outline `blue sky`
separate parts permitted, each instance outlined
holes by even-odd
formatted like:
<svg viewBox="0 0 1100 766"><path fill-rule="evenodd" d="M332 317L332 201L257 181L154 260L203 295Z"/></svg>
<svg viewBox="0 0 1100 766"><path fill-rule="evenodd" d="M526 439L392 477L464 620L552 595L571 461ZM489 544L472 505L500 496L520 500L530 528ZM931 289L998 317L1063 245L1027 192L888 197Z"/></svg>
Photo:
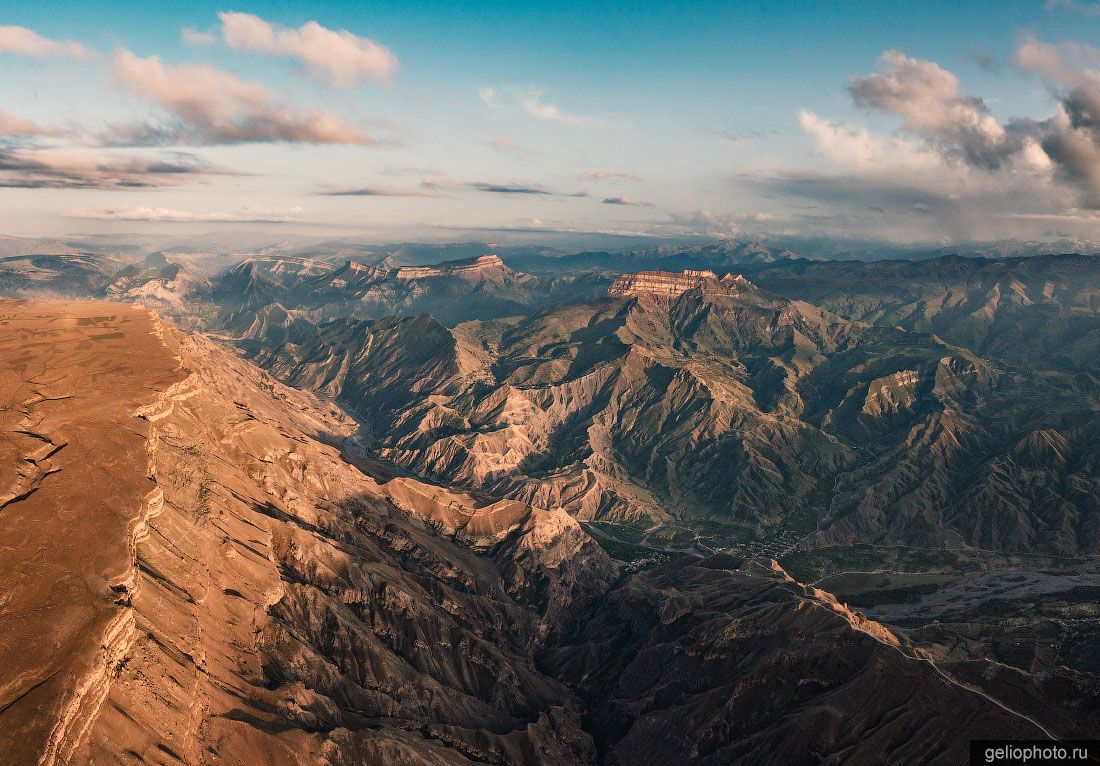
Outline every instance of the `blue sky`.
<svg viewBox="0 0 1100 766"><path fill-rule="evenodd" d="M1092 2L1010 3L431 3L251 2L245 3L51 2L4 8L0 25L0 232L18 235L161 229L195 232L221 226L418 239L462 238L488 231L591 231L654 235L800 232L915 240L1092 237L1100 205L1099 128L1066 118L1099 84L1100 6ZM304 27L344 36L351 48L338 50Z"/></svg>

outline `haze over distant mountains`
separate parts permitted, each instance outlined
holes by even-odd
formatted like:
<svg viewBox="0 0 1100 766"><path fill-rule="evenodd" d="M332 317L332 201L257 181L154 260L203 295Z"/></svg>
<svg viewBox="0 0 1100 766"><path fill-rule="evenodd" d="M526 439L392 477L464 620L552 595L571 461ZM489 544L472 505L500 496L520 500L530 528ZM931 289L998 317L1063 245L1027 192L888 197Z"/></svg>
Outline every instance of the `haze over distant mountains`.
<svg viewBox="0 0 1100 766"><path fill-rule="evenodd" d="M245 3L6 2L0 35L0 766L865 766L1037 760L1035 749L971 754L981 740L1063 745L1100 736L1100 151L1100 0L634 3L609 0L491 3L250 0Z"/></svg>
<svg viewBox="0 0 1100 766"><path fill-rule="evenodd" d="M598 253L463 244L374 246L357 243L64 242L16 240L0 262L1 353L12 422L3 447L23 467L0 505L9 533L70 504L97 439L121 445L111 471L126 478L108 524L77 513L63 535L48 524L34 527L50 557L3 561L10 576L31 567L59 608L88 615L79 625L40 614L1 634L0 652L22 670L4 693L0 724L21 735L2 746L6 758L79 763L156 753L157 762L300 763L790 763L806 759L957 763L971 738L1085 737L1100 724L1100 611L1100 254L922 253L927 258L847 259L845 243L722 241ZM23 651L34 633L49 634L65 653ZM93 561L82 557L80 541L93 533L110 542ZM51 578L78 568L87 588L53 589ZM29 614L42 593L25 587L12 595Z"/></svg>

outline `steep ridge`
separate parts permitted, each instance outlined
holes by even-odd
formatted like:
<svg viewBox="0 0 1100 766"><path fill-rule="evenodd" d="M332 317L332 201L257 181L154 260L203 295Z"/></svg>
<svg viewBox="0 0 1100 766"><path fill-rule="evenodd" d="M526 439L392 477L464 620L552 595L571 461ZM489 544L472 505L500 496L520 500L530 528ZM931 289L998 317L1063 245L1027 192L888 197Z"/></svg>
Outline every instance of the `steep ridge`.
<svg viewBox="0 0 1100 766"><path fill-rule="evenodd" d="M193 373L137 415L150 424L151 469L164 493L163 505L136 548L133 576L119 591L138 629L106 697L102 713L73 757L78 762L136 757L157 761L252 763L259 757L270 763L435 762L464 762L465 758L520 763L533 751L560 762L583 762L590 745L577 720L577 702L565 688L529 667L523 647L540 629L540 613L512 598L529 578L549 581L543 609L570 611L574 593L598 587L612 575L612 565L570 518L515 507L490 535L498 554L514 562L507 582L475 554L435 532L445 510L464 503L478 519L476 505L458 494L448 503L408 500L429 492L395 491L422 521L392 503L389 491L364 476L314 436L347 434L353 425L206 342L169 332L165 340ZM509 546L530 547L530 536L539 536L533 558L508 557ZM584 567L586 577L568 575L574 567Z"/></svg>
<svg viewBox="0 0 1100 766"><path fill-rule="evenodd" d="M5 543L0 562L0 582L4 582L0 659L6 669L0 689L0 723L5 733L1 760L7 763L63 763L103 701L107 677L134 638L133 618L115 604L116 590L129 574L134 541L142 536L148 516L156 512L161 495L145 471L147 427L133 418L133 411L181 378L176 361L154 334L154 322L146 311L127 306L98 303L0 301L0 397L0 451L16 482L9 490L5 476L0 503L0 532Z"/></svg>
<svg viewBox="0 0 1100 766"><path fill-rule="evenodd" d="M1048 255L1025 258L991 259L948 256L922 261L810 263L802 260L773 264L746 271L753 280L782 294L807 300L846 317L933 333L982 355L1040 368L1097 373L1100 345L1100 255Z"/></svg>
<svg viewBox="0 0 1100 766"><path fill-rule="evenodd" d="M340 400L364 418L379 456L422 475L481 489L543 508L562 507L578 517L653 525L678 517L715 517L754 530L790 528L822 545L868 542L930 546L957 545L1068 556L1097 553L1097 421L1092 415L1098 390L1094 380L1006 369L928 334L849 321L809 304L775 297L742 278L690 273L623 277L611 287L609 299L493 322L470 322L448 329L426 317L366 323L336 321L290 342L250 351L258 362L289 382ZM1052 439L1065 461L1037 461L1027 455Z"/></svg>
<svg viewBox="0 0 1100 766"><path fill-rule="evenodd" d="M428 758L456 762L487 749L518 764L533 747L563 762L583 762L588 740L575 721L576 702L563 687L528 667L525 646L540 630L540 612L511 598L541 583L541 608L563 626L574 600L613 576L612 564L570 517L511 506L503 516L461 496L412 502L420 522L389 500L389 494L314 437L347 435L354 425L202 340L153 324L146 312L105 304L5 304L3 321L20 342L2 350L16 381L42 389L24 405L34 409L34 439L65 446L43 489L6 504L3 517L8 540L23 540L28 560L5 554L5 582L15 584L4 605L3 652L13 673L4 687L0 711L6 737L0 757L11 763L159 762L304 763ZM469 508L466 535L495 547L508 581L478 556L434 531L457 505ZM56 405L55 385L78 390L79 421ZM69 365L35 350L47 337ZM397 496L431 498L406 485ZM374 732L380 722L393 720L393 731ZM439 642L456 646L454 654L437 652ZM94 386L81 379L105 370ZM160 399L138 406L160 387Z"/></svg>
<svg viewBox="0 0 1100 766"><path fill-rule="evenodd" d="M943 676L932 666L905 653L889 630L836 603L829 595L796 582L780 569L716 556L702 562L670 564L627 581L548 661L599 701L588 715L599 733L596 743L607 763L783 764L821 762L886 763L891 761L942 764L966 762L969 739L997 729L1010 738L1044 738L1041 724Z"/></svg>
<svg viewBox="0 0 1100 766"><path fill-rule="evenodd" d="M108 464L100 453L47 478L36 493L3 509L0 523L16 523L8 537L41 535L27 547L42 585L95 584L90 610L5 609L0 634L13 676L0 701L0 727L20 735L0 740L0 760L16 763L306 764L405 763L583 764L661 761L787 763L799 752L862 761L929 755L930 762L957 762L969 737L1037 736L1035 724L900 652L889 631L780 571L723 557L675 560L653 571L624 574L568 514L426 484L409 477L371 479L346 461L336 446L356 428L338 409L283 385L207 340L160 325L143 312L97 304L7 304L3 320L33 332L68 332L88 353L68 355L70 374L105 369L99 384L118 396L84 432L49 416L35 430L73 456L119 442ZM81 501L71 503L72 519L38 514L38 525L12 515L21 503L59 501L67 472L80 467ZM35 362L21 357L40 340L20 330L26 344L3 353L14 380L37 379ZM112 486L139 488L128 496L103 494L119 505L94 507L96 466L109 467ZM61 614L99 614L61 644L39 638L73 626ZM75 329L109 324L125 335L91 342ZM58 670L36 664L25 652L40 641ZM81 413L91 415L98 387L82 391ZM91 535L79 525L100 524Z"/></svg>

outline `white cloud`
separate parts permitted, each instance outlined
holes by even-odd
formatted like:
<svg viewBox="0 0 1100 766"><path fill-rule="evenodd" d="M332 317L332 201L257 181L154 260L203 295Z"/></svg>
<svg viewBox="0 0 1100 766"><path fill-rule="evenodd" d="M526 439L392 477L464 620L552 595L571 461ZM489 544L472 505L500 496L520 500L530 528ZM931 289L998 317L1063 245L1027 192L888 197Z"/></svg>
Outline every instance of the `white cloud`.
<svg viewBox="0 0 1100 766"><path fill-rule="evenodd" d="M1100 63L1100 50L1091 46L1071 43L1056 46L1026 37L1019 45L1016 52L1016 63L1021 69L1039 74L1047 80L1059 101L1059 111L1053 118L1038 126L1042 149L1056 167L1059 178L1078 188L1081 205L1100 210L1100 72L1093 68Z"/></svg>
<svg viewBox="0 0 1100 766"><path fill-rule="evenodd" d="M247 206L239 212L212 211L208 212L196 212L157 207L136 206L123 208L86 208L71 210L64 213L64 217L92 220L156 222L185 223L285 223L298 220L295 216L302 212L302 208L296 207L284 210L272 210Z"/></svg>
<svg viewBox="0 0 1100 766"><path fill-rule="evenodd" d="M1029 36L1022 39L1018 45L1015 54L1015 61L1018 67L1026 71L1037 73L1053 83L1069 87L1078 86L1100 79L1100 74L1097 70L1100 65L1100 49L1086 44L1066 42L1057 45L1043 42Z"/></svg>
<svg viewBox="0 0 1100 766"><path fill-rule="evenodd" d="M217 14L222 22L221 33L225 44L234 49L296 59L314 77L327 80L335 86L346 87L366 78L387 83L400 66L397 57L384 46L372 40L344 30L331 30L311 21L296 29L275 25L252 14L227 12Z"/></svg>
<svg viewBox="0 0 1100 766"><path fill-rule="evenodd" d="M75 42L55 40L43 37L28 28L16 26L0 26L0 52L28 56L33 58L66 57L82 59L95 57L94 52Z"/></svg>
<svg viewBox="0 0 1100 766"><path fill-rule="evenodd" d="M847 125L827 120L810 111L803 109L798 114L799 123L803 130L814 138L818 147L825 156L836 163L852 168L865 170L928 169L941 167L942 163L938 154L924 146L902 138L878 136L870 133L866 127Z"/></svg>
<svg viewBox="0 0 1100 766"><path fill-rule="evenodd" d="M483 87L478 90L480 99L492 110L503 113L522 114L541 120L554 122L575 127L597 125L600 121L594 118L576 115L565 111L553 104L543 101L544 91L535 87L521 88L509 86L503 88Z"/></svg>
<svg viewBox="0 0 1100 766"><path fill-rule="evenodd" d="M181 31L181 38L183 42L191 46L200 47L211 45L215 39L213 34L201 31L188 27L184 27Z"/></svg>
<svg viewBox="0 0 1100 766"><path fill-rule="evenodd" d="M138 126L118 131L119 142L146 143L222 144L277 141L322 144L370 144L376 142L360 128L323 109L302 109L281 100L259 83L242 79L204 64L165 65L158 56L141 58L126 50L118 49L114 57L113 80L117 85L161 107L174 118L174 123L163 127Z"/></svg>
<svg viewBox="0 0 1100 766"><path fill-rule="evenodd" d="M1023 216L1055 216L1070 206L1100 204L1100 169L1100 150L1088 131L1069 131L1073 99L1065 98L1060 115L1048 120L1011 119L1002 124L992 117L981 99L962 93L957 77L933 62L919 60L889 50L881 57L882 73L850 77L848 90L855 104L902 118L895 134L876 134L863 125L832 122L806 109L798 113L799 124L835 169L823 171L780 170L769 174L741 177L745 188L813 203L801 218L812 226L829 219L842 226L863 226L873 212L875 221L890 220L894 232L909 226L907 233L933 225L952 238L965 238L997 229L991 221L1024 220ZM1079 73L1049 49L1031 43L1016 58L1061 81L1079 77ZM1094 109L1082 106L1077 113L1100 113L1100 97Z"/></svg>
<svg viewBox="0 0 1100 766"><path fill-rule="evenodd" d="M958 80L953 74L933 62L911 58L897 50L888 50L879 58L885 72L864 76L852 76L849 82L849 90L856 105L898 115L903 119L902 130L940 144L941 150L955 154L968 163L990 168L996 168L1021 148L989 112L983 100L961 94Z"/></svg>

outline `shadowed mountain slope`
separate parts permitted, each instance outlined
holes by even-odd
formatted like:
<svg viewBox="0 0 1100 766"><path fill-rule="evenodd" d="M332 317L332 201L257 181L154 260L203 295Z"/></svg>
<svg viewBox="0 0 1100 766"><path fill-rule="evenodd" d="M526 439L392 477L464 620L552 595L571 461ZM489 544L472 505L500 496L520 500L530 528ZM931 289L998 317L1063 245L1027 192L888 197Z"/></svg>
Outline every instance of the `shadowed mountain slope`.
<svg viewBox="0 0 1100 766"><path fill-rule="evenodd" d="M65 383L41 379L38 334L88 349L54 365L54 376L102 374L99 387L82 389L75 403L44 389L30 406L35 432L65 449L33 456L45 474L32 494L7 501L2 522L11 525L31 502L62 504L74 480L85 494L71 523L49 514L15 528L40 536L36 587L52 599L79 598L83 623L60 622L44 609L11 609L32 591L17 587L3 615L0 647L12 672L0 698L0 726L20 735L0 741L0 758L15 763L355 764L360 763L627 764L645 756L669 763L790 762L797 753L864 762L924 755L930 762L957 763L970 737L1042 736L1044 724L941 675L885 628L776 570L719 557L676 560L650 572L624 573L569 515L400 478L371 479L346 461L335 444L352 435L356 427L336 409L282 385L206 340L168 328L137 309L100 304L1 304L0 310L20 341L0 348L11 382L37 388ZM69 647L34 660L25 649L66 630ZM76 460L84 451L123 442L110 463ZM73 409L104 414L81 431L64 418ZM97 490L95 471L108 467L114 493ZM31 441L5 435L4 443L33 448Z"/></svg>
<svg viewBox="0 0 1100 766"><path fill-rule="evenodd" d="M812 533L820 544L878 541L934 546L945 544L1072 555L1097 553L1097 384L1094 380L1006 367L925 333L850 321L806 303L778 298L740 278L687 273L628 275L611 287L611 299L494 322L470 322L448 329L425 317L368 322L336 321L281 345L260 348L254 358L286 381L343 401L366 421L378 455L415 472L514 498L538 507L561 507L584 519L661 523L672 517L713 517L754 529L789 527ZM1050 449L1058 460L1042 460Z"/></svg>
<svg viewBox="0 0 1100 766"><path fill-rule="evenodd" d="M806 300L852 319L934 333L955 344L962 345L983 356L1000 358L1015 364L1098 375L1100 367L1100 255L1051 255L1026 258L990 259L949 256L923 261L810 263L796 260L753 270L748 275L758 283L781 294Z"/></svg>

